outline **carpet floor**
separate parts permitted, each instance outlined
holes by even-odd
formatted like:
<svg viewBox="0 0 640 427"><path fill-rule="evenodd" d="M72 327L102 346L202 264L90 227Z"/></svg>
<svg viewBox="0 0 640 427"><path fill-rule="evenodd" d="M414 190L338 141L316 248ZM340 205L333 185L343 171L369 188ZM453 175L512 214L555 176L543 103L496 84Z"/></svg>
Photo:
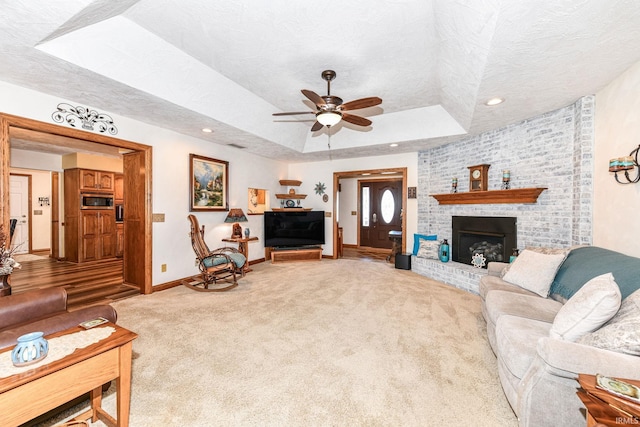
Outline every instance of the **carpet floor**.
<svg viewBox="0 0 640 427"><path fill-rule="evenodd" d="M199 293L181 286L149 295L141 295L112 303L118 313L118 324L139 334L133 345L134 352L130 425L134 427L163 426L430 426L471 425L479 427L514 426L518 425L499 384L495 357L488 346L479 297L404 270L395 270L391 264L344 259L274 264L260 263L233 290L222 293ZM114 393L109 393L102 405L114 414Z"/></svg>

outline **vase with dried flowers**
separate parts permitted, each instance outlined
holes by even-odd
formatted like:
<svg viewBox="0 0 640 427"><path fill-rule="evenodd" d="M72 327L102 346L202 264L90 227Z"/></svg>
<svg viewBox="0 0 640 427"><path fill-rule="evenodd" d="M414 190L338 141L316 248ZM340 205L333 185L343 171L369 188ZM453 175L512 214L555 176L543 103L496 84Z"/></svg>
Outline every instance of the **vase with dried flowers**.
<svg viewBox="0 0 640 427"><path fill-rule="evenodd" d="M21 265L13 259L13 254L18 247L10 248L10 243L4 230L4 226L0 224L0 296L11 295L11 287L8 281L9 275L14 271L12 270L21 268Z"/></svg>

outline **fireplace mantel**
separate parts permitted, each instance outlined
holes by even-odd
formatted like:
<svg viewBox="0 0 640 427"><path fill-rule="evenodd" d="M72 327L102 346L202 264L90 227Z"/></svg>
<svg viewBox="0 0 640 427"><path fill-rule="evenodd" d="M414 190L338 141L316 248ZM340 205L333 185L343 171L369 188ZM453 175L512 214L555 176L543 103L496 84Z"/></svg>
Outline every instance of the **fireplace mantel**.
<svg viewBox="0 0 640 427"><path fill-rule="evenodd" d="M502 190L478 191L458 193L432 194L431 196L435 198L441 205L460 204L487 204L510 203L536 203L539 195L548 188L544 187L539 187L535 188L529 188Z"/></svg>

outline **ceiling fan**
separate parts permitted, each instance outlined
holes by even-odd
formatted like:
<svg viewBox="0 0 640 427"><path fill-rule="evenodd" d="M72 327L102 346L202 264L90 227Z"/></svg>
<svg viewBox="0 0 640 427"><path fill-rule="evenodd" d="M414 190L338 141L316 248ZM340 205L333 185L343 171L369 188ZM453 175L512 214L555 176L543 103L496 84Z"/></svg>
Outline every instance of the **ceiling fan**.
<svg viewBox="0 0 640 427"><path fill-rule="evenodd" d="M311 128L312 132L318 131L324 126L330 127L335 125L342 120L360 126L370 126L372 123L369 119L346 112L361 109L378 105L382 103L382 99L378 97L371 97L359 99L345 103L340 97L330 95L330 83L336 76L336 72L332 70L324 70L321 75L324 80L327 81L327 95L321 96L312 91L304 89L300 92L316 105L316 111L274 113L273 116L278 116L308 114L314 114L317 120Z"/></svg>

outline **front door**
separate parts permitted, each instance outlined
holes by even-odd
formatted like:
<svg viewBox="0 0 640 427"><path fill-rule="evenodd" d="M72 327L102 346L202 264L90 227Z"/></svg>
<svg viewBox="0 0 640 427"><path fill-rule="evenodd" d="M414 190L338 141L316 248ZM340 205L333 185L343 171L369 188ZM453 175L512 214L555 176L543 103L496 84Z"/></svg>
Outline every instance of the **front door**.
<svg viewBox="0 0 640 427"><path fill-rule="evenodd" d="M393 241L389 239L389 231L402 231L402 180L379 180L375 181L359 181L360 209L360 246L391 249Z"/></svg>
<svg viewBox="0 0 640 427"><path fill-rule="evenodd" d="M29 232L29 176L25 175L18 175L10 174L10 216L11 220L16 220L16 226L13 233L13 237L11 241L11 248L15 250L15 254L30 253Z"/></svg>

